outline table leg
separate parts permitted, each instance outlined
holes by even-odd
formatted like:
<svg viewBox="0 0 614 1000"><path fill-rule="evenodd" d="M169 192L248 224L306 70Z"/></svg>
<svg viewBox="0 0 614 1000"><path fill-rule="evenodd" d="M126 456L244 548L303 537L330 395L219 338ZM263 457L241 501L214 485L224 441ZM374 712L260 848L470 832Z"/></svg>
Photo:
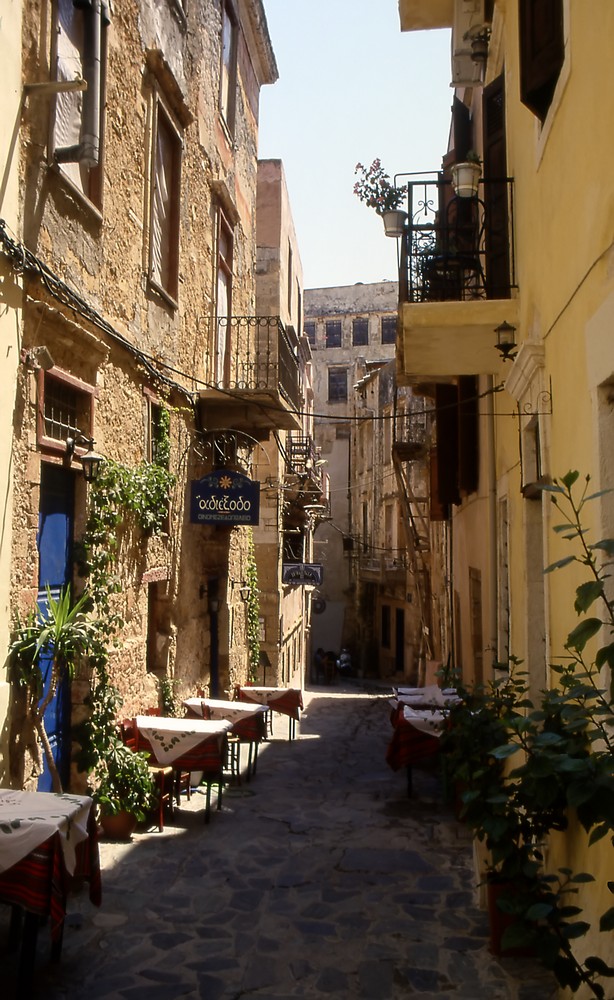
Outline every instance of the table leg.
<svg viewBox="0 0 614 1000"><path fill-rule="evenodd" d="M26 911L24 916L22 934L21 952L19 962L16 1000L31 1000L33 993L32 985L35 963L36 949L40 917L33 913Z"/></svg>

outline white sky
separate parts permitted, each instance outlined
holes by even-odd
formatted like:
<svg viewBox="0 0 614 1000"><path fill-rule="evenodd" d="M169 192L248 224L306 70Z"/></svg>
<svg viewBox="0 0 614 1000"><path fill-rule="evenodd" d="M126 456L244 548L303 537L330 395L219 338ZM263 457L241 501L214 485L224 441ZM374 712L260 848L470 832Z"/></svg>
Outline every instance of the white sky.
<svg viewBox="0 0 614 1000"><path fill-rule="evenodd" d="M450 86L450 32L442 31L407 33L400 32L397 0L263 0L279 71L279 81L261 90L259 156L283 160L307 288L397 279L396 240L384 236L382 220L353 194L357 161L367 166L378 156L388 174L438 169L447 146L453 92Z"/></svg>

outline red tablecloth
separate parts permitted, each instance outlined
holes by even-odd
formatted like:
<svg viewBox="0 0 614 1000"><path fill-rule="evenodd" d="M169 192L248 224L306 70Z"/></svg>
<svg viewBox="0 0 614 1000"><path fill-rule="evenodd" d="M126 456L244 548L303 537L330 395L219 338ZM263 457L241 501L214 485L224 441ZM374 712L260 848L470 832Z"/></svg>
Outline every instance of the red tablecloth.
<svg viewBox="0 0 614 1000"><path fill-rule="evenodd" d="M286 715L296 721L300 720L300 711L304 708L301 689L287 688L274 688L246 686L236 688L236 696L240 701L259 703L266 703L271 710Z"/></svg>
<svg viewBox="0 0 614 1000"><path fill-rule="evenodd" d="M76 846L76 866L74 876L69 875L66 869L60 834L54 834L18 862L0 875L0 901L21 907L42 917L50 916L52 941L56 941L61 938L66 909L66 898L72 877L84 877L89 880L90 899L96 906L101 904L101 883L98 844L94 808L92 807L88 821L88 838Z"/></svg>
<svg viewBox="0 0 614 1000"><path fill-rule="evenodd" d="M393 734L387 749L386 760L390 767L395 771L404 766L410 766L417 761L438 754L440 746L440 737L419 731L405 719L403 713L403 705L390 714L393 727Z"/></svg>
<svg viewBox="0 0 614 1000"><path fill-rule="evenodd" d="M203 733L202 738L198 739L198 730L206 724L201 720L168 720L161 718L138 716L136 720L139 751L147 751L151 756L151 762L163 766L171 766L177 770L192 771L221 774L226 760L226 734L231 728L230 723L220 722L210 734ZM153 733L159 730L164 732L167 723L172 723L177 731L175 735L171 732L165 734L165 750L164 755ZM181 746L181 738L189 736L193 737L190 745Z"/></svg>

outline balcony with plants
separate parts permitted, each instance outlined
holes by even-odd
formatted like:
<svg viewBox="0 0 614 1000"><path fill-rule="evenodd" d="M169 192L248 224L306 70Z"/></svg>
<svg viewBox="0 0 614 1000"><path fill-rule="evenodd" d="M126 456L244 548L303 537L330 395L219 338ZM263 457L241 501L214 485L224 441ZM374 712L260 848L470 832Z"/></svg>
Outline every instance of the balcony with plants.
<svg viewBox="0 0 614 1000"><path fill-rule="evenodd" d="M298 339L293 329L285 326L277 316L228 316L215 319L212 340L215 345L215 369L207 387L200 392L204 421L208 428L231 427L245 430L257 437L276 429L299 430L301 426L302 391L298 355Z"/></svg>
<svg viewBox="0 0 614 1000"><path fill-rule="evenodd" d="M401 346L402 370L413 376L432 378L443 375L494 374L500 369L501 357L494 348L495 329L504 322L514 325L517 317L516 285L513 234L513 180L509 178L484 178L480 176L479 160L470 154L463 163L454 164L450 178L443 173L411 175L407 183L407 219L399 244L399 292L402 333ZM460 172L473 168L473 178L463 179Z"/></svg>

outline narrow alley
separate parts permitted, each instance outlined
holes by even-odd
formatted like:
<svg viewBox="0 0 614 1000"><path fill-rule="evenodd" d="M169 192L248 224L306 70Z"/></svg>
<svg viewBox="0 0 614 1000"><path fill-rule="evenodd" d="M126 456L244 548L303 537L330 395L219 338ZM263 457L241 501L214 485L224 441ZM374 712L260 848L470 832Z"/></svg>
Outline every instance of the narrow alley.
<svg viewBox="0 0 614 1000"><path fill-rule="evenodd" d="M527 960L495 960L488 951L486 914L477 907L470 838L444 803L436 765L415 768L413 800L407 798L405 773L393 773L384 760L390 732L388 696L348 683L306 691L304 713L294 741L288 741L287 718L275 716L274 737L261 747L256 777L226 791L221 812L214 809L209 827L203 824L203 794L194 794L162 832L137 833L128 845L101 840L103 900L99 911L91 905L86 892L69 900L62 960L58 966L48 965L48 938L44 932L39 938L36 995L44 998L149 1000L316 997L379 1000L413 996L428 1000L444 996L464 1000L545 1000L553 994L550 977Z"/></svg>

